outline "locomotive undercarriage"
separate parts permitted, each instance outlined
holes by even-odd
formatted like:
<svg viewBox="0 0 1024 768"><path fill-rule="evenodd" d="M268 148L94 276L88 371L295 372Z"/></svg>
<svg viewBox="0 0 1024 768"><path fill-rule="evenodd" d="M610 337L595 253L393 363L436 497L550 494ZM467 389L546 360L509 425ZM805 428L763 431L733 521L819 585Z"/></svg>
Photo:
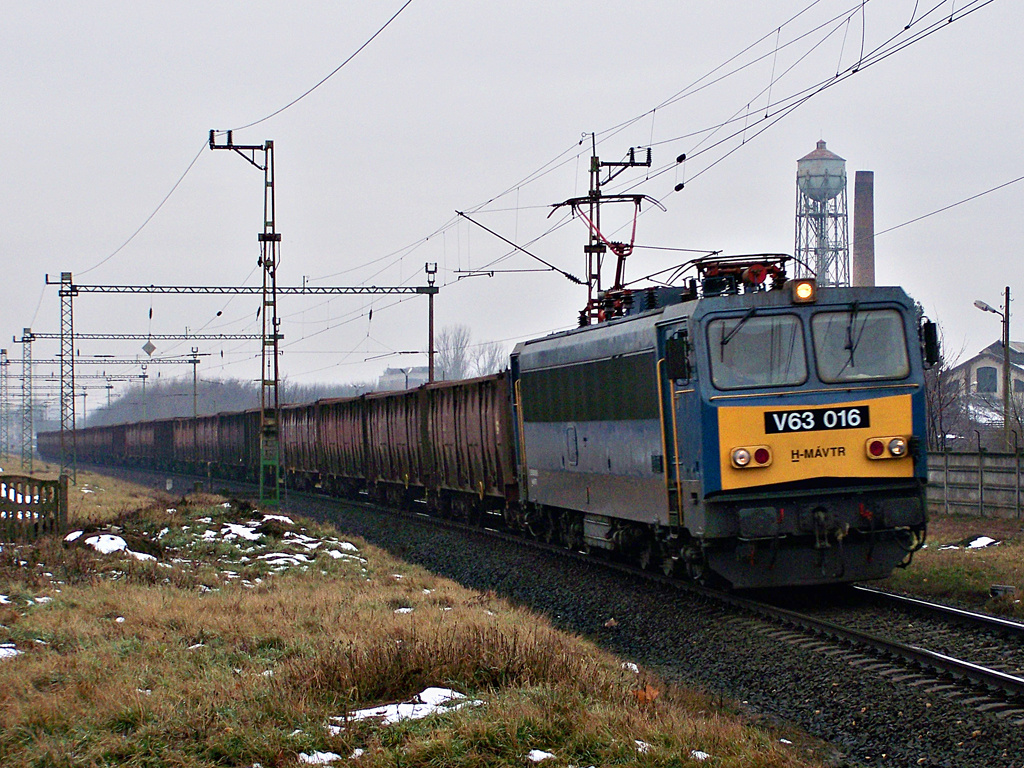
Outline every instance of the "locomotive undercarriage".
<svg viewBox="0 0 1024 768"><path fill-rule="evenodd" d="M822 489L787 495L785 507L773 503L773 497L753 495L704 501L704 536L694 536L684 527L649 524L468 492L383 482L367 484L360 479L337 477L302 477L288 476L289 486L307 490L314 486L331 495L369 500L390 507L417 510L470 525L504 529L575 551L613 557L665 575L685 577L700 583L750 588L778 585L818 584L886 578L893 568L905 565L923 542L926 523L920 490L910 486L867 492L854 488L826 491Z"/></svg>
<svg viewBox="0 0 1024 768"><path fill-rule="evenodd" d="M925 540L926 518L923 492L917 485L902 485L883 490L842 489L791 491L783 504L769 495L705 502L707 566L738 589L783 585L810 585L886 578L894 568L906 566Z"/></svg>

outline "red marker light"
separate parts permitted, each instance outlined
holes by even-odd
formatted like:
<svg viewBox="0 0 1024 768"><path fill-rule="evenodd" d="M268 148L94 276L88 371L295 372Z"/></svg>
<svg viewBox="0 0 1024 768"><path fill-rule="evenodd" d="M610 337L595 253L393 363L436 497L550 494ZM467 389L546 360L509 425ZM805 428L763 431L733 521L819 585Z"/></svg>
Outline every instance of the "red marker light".
<svg viewBox="0 0 1024 768"><path fill-rule="evenodd" d="M770 457L769 451L765 448L757 448L754 453L754 459L757 464L761 465L765 464L769 461Z"/></svg>
<svg viewBox="0 0 1024 768"><path fill-rule="evenodd" d="M882 455L884 451L885 447L881 440L875 440L870 443L869 447L869 451L871 455L877 457Z"/></svg>

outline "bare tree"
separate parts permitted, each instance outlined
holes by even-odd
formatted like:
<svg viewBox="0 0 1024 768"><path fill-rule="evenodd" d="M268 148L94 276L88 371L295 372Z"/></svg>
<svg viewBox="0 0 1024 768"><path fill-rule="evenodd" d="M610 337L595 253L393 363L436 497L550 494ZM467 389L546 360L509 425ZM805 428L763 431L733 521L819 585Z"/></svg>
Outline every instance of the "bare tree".
<svg viewBox="0 0 1024 768"><path fill-rule="evenodd" d="M472 367L475 375L482 376L499 372L508 367L509 363L508 353L504 345L498 342L489 342L477 346Z"/></svg>
<svg viewBox="0 0 1024 768"><path fill-rule="evenodd" d="M461 324L445 326L438 335L435 341L436 364L438 371L438 378L442 380L454 380L466 378L470 372L469 346L471 338L471 333L468 326Z"/></svg>
<svg viewBox="0 0 1024 768"><path fill-rule="evenodd" d="M941 354L938 362L925 372L928 448L932 450L942 450L947 447L947 439L950 434L964 435L968 429L968 403L969 393L961 377L952 373L963 353L963 349L952 355L947 354L945 344L940 343ZM939 333L941 342L945 340L940 326Z"/></svg>

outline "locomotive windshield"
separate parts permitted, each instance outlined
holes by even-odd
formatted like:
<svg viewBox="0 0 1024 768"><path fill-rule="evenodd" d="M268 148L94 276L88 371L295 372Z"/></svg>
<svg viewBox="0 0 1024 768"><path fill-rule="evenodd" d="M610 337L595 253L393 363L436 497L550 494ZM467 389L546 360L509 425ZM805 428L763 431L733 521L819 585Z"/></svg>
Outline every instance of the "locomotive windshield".
<svg viewBox="0 0 1024 768"><path fill-rule="evenodd" d="M801 321L798 316L790 314L757 315L752 308L745 316L711 320L707 327L708 345L711 362L711 379L716 388L724 390L771 386L792 386L801 384L808 379Z"/></svg>
<svg viewBox="0 0 1024 768"><path fill-rule="evenodd" d="M811 324L818 375L822 381L828 383L904 378L910 374L909 360L902 316L896 309L860 309L855 302L849 310L838 312L819 312L812 317Z"/></svg>

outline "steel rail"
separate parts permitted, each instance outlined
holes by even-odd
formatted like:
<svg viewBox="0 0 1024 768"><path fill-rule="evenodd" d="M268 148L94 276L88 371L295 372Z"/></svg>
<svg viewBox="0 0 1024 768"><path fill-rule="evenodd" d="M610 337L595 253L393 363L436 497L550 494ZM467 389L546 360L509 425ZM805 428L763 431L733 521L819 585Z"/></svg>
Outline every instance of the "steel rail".
<svg viewBox="0 0 1024 768"><path fill-rule="evenodd" d="M944 605L855 584L854 591L880 603L889 603L907 609L936 616L949 620L1007 634L1024 637L1024 623L1019 622L988 614L984 614Z"/></svg>
<svg viewBox="0 0 1024 768"><path fill-rule="evenodd" d="M891 659L901 659L923 669L930 670L957 680L965 680L992 691L998 691L1011 698L1024 700L1024 678L988 668L925 649L886 639L789 610L731 595L708 591L709 595L749 612L783 623L812 634L848 644L854 647L865 648Z"/></svg>

